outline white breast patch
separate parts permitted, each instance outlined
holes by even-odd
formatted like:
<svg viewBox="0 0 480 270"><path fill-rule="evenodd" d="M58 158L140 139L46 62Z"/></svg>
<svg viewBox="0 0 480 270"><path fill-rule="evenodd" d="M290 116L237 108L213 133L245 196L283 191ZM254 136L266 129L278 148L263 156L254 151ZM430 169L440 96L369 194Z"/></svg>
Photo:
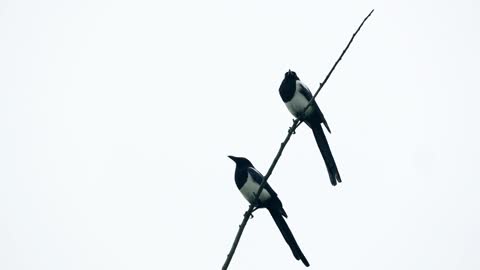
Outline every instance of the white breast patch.
<svg viewBox="0 0 480 270"><path fill-rule="evenodd" d="M258 191L260 184L256 183L248 173L247 181L246 182L240 190L240 191L245 198L245 199L251 203L253 203L254 198L254 194ZM261 193L259 198L261 202L264 202L271 198L271 195L264 188Z"/></svg>
<svg viewBox="0 0 480 270"><path fill-rule="evenodd" d="M300 94L298 90L296 90L293 97L290 101L286 103L286 105L291 114L298 118L299 114L303 112L305 108L308 104L309 100L302 95ZM313 112L313 108L311 105L307 111L306 115L308 115Z"/></svg>

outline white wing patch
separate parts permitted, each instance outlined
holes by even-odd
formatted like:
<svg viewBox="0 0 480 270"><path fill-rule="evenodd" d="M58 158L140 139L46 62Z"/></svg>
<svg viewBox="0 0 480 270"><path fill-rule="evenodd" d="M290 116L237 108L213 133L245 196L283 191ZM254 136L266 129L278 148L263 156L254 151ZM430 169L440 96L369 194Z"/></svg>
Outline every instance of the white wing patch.
<svg viewBox="0 0 480 270"><path fill-rule="evenodd" d="M298 90L301 86L302 87L308 90L309 93L310 91L307 85L302 82L303 81L297 80L296 81L296 87Z"/></svg>
<svg viewBox="0 0 480 270"><path fill-rule="evenodd" d="M248 172L247 180L243 186L240 190L240 191L245 198L245 199L251 203L253 203L254 197L254 196L258 190L260 184L254 181L250 174ZM264 202L271 198L271 195L264 188L261 193L259 198L261 202Z"/></svg>

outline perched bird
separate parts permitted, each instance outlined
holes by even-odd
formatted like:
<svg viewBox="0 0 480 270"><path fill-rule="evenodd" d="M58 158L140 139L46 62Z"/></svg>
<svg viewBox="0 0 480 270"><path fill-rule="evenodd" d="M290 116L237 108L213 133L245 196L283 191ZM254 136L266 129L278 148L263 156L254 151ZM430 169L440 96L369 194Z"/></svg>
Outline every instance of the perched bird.
<svg viewBox="0 0 480 270"><path fill-rule="evenodd" d="M329 175L331 183L334 186L342 181L324 132L321 125L323 123L328 132L331 133L329 126L323 114L315 101L310 105L306 112L304 112L307 105L312 98L312 94L306 85L302 82L300 80L294 71L289 70L285 75L279 89L280 96L292 115L304 121L312 130L317 144L325 162Z"/></svg>
<svg viewBox="0 0 480 270"><path fill-rule="evenodd" d="M280 200L274 190L267 183L261 193L256 208L266 208L270 213L285 240L289 246L295 258L302 261L308 268L309 263L297 243L285 220L287 216ZM236 163L235 176L235 183L242 194L250 203L254 203L255 195L257 193L258 189L264 178L262 174L256 170L250 161L246 158L240 157L228 156Z"/></svg>

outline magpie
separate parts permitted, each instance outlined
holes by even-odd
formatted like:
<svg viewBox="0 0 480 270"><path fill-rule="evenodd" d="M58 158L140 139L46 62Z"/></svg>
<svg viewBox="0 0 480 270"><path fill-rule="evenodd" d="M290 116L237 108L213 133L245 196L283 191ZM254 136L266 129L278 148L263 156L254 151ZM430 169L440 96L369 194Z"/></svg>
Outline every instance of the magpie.
<svg viewBox="0 0 480 270"><path fill-rule="evenodd" d="M306 112L304 112L305 108L313 96L308 87L302 82L294 71L289 70L285 75L279 89L280 96L292 115L302 120L312 129L315 139L326 165L331 183L334 187L338 183L342 182L334 159L324 132L321 125L323 122L323 124L330 134L331 132L329 126L323 114L315 101L310 105Z"/></svg>
<svg viewBox="0 0 480 270"><path fill-rule="evenodd" d="M255 209L262 208L266 208L270 213L285 240L289 246L296 260L300 260L308 267L309 263L297 243L284 218L287 218L287 215L278 196L268 183L267 183L261 193ZM264 177L252 164L248 159L241 157L227 156L236 163L235 176L235 182L237 187L248 202L254 203L255 196L261 183L262 183Z"/></svg>

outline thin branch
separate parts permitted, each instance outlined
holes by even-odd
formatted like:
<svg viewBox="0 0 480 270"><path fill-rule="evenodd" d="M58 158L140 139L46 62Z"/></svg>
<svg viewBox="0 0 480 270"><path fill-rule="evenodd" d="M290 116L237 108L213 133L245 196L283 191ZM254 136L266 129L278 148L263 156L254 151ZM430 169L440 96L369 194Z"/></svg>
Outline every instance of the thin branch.
<svg viewBox="0 0 480 270"><path fill-rule="evenodd" d="M374 9L372 9L370 13L366 16L362 22L352 36L350 40L338 59L337 60L325 78L323 82L321 82L319 87L318 89L310 101L306 108L311 105L314 101L316 97L327 81L339 62L341 61L342 57L343 57L353 41L355 37L363 25L366 21L371 15L374 11Z"/></svg>
<svg viewBox="0 0 480 270"><path fill-rule="evenodd" d="M292 125L289 129L288 133L285 139L281 144L280 148L277 153L258 190L255 196L254 203L250 204L248 210L244 214L243 222L239 225L239 229L236 236L229 253L223 266L221 270L226 270L228 267L234 254L240 240L242 234L250 217L253 212L254 208L258 201L259 195L263 190L266 184L268 179L272 173L283 152L283 151L291 137L295 132L296 129L301 125L303 121L295 119ZM365 22L370 16L374 10L372 10L364 19L360 25L352 36L349 42L329 72L308 104L305 108L304 112L313 104L314 100L320 91L328 80L330 76L350 46L353 40Z"/></svg>

